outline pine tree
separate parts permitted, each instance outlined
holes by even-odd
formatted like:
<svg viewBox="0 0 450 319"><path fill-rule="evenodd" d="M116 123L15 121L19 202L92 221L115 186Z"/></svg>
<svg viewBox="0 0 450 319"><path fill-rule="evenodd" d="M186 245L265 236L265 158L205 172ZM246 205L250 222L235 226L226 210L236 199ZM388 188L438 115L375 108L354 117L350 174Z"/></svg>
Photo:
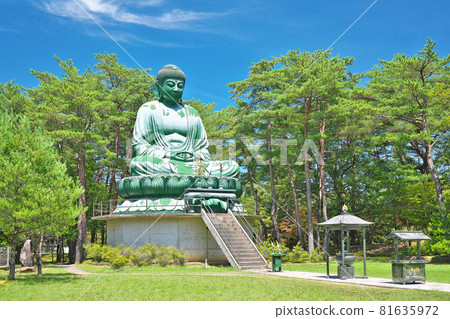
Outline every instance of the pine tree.
<svg viewBox="0 0 450 319"><path fill-rule="evenodd" d="M82 211L78 218L78 234L76 246L75 263L83 263L85 255L83 246L86 242L87 220L86 212L87 204L86 198L87 182L86 164L93 152L99 148L104 148L107 142L100 132L100 124L106 109L106 102L104 86L100 77L89 69L81 75L71 60L63 61L56 57L57 62L64 73L61 79L47 72L31 71L40 81L39 87L27 90L34 106L31 110L31 114L34 120L44 127L45 131L57 141L61 152L70 165L73 175L77 176L79 182L84 191L80 196L78 201Z"/></svg>
<svg viewBox="0 0 450 319"><path fill-rule="evenodd" d="M33 233L42 235L53 228L63 228L75 221L75 217L79 215L81 210L76 205L76 201L83 191L67 174L65 165L61 163L58 155L53 146L53 141L40 130L31 126L30 121L21 115L10 114L3 111L0 114L0 194L0 232L6 235L7 241L11 248L9 280L15 279L15 256L16 246L20 237L25 235ZM38 262L38 268L41 275L41 262Z"/></svg>
<svg viewBox="0 0 450 319"><path fill-rule="evenodd" d="M417 167L423 174L429 174L435 185L437 203L442 213L446 210L442 186L435 164L434 148L450 127L448 99L441 99L432 94L441 90L445 91L449 84L449 70L450 54L440 59L438 53L434 48L436 43L429 39L422 51L412 57L401 54L397 54L392 61L386 61L380 60L381 66L375 68L368 74L369 78L367 99L371 100L373 107L372 111L376 118L382 121L386 128L386 140L403 143L411 155L417 156L421 161L421 165Z"/></svg>

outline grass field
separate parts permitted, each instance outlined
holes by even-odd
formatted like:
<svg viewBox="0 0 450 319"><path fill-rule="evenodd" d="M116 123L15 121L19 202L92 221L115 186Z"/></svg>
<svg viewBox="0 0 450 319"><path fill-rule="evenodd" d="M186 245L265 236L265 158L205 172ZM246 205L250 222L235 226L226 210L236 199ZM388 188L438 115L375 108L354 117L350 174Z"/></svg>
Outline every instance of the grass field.
<svg viewBox="0 0 450 319"><path fill-rule="evenodd" d="M202 265L174 266L162 268L154 266L138 269L127 269L117 272L109 272L104 275L99 274L83 276L70 274L65 270L53 265L46 265L44 269L44 276L41 278L34 274L17 274L16 281L7 281L7 270L0 270L0 300L49 300L53 301L68 300L119 301L117 300L172 301L275 301L290 300L307 301L311 300L324 301L384 300L392 301L397 300L422 301L426 300L439 301L450 301L450 293L431 291L377 288L340 284L333 284L290 278L285 278L257 275L242 271L236 271L229 267L209 267L205 270ZM80 267L91 272L105 270L104 266L84 265ZM126 274L130 271L136 274Z"/></svg>
<svg viewBox="0 0 450 319"><path fill-rule="evenodd" d="M130 266L124 266L118 270L114 270L108 265L98 265L89 263L85 263L78 266L78 268L82 269L91 273L104 273L106 270L106 274L140 273L153 274L163 273L166 274L184 273L195 274L219 274L223 273L236 274L242 274L242 272L230 266L213 266L209 265L205 270L204 264L200 263L190 263L184 266L177 266L171 265L164 267L158 265L144 266L140 267Z"/></svg>

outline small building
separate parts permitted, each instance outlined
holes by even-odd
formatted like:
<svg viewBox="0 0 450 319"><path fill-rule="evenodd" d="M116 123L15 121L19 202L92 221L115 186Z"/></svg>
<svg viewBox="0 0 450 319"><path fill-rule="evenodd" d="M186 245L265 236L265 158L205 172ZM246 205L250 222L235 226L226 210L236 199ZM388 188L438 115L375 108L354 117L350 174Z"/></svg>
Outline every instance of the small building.
<svg viewBox="0 0 450 319"><path fill-rule="evenodd" d="M110 205L94 205L94 215L93 219L105 221L107 225L107 244L113 246L123 244L138 247L150 242L157 245L172 246L185 252L190 262L204 262L220 264L228 263L239 269L269 268L267 261L253 242L252 225L260 216L245 214L242 205L234 203L233 209L227 207L219 213L215 211L207 204L212 202L202 199L197 208L186 204L191 198L185 198L178 203L174 200L163 205L152 205L153 201L149 199L138 199L143 205L127 205L123 203L115 209Z"/></svg>
<svg viewBox="0 0 450 319"><path fill-rule="evenodd" d="M431 238L424 234L423 231L399 231L393 230L386 238L394 241L395 255L395 260L388 261L392 264L392 277L394 283L399 282L403 283L420 281L425 282L426 278L425 265L427 261L421 257L421 248L420 244L421 240L430 240ZM400 260L399 256L398 241L417 241L417 256L413 259Z"/></svg>
<svg viewBox="0 0 450 319"><path fill-rule="evenodd" d="M350 266L355 262L355 257L350 251L350 231L355 230L362 230L363 236L363 252L364 274L363 278L367 278L366 265L366 227L375 223L366 221L356 216L352 215L347 211L347 207L344 205L342 213L326 221L318 224L321 226L325 227L325 249L327 268L327 277L330 277L329 270L329 231L341 231L341 252L336 257L336 261L339 265L338 270L338 277L341 279L354 278L354 267Z"/></svg>

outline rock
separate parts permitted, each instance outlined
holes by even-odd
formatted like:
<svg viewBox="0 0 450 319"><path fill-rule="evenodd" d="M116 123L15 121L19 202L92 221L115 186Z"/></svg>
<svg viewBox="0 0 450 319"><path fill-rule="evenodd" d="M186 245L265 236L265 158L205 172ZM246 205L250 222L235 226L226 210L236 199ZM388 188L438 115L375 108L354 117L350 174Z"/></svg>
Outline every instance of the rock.
<svg viewBox="0 0 450 319"><path fill-rule="evenodd" d="M18 272L21 273L23 273L36 272L36 271L35 267L21 267Z"/></svg>
<svg viewBox="0 0 450 319"><path fill-rule="evenodd" d="M20 257L20 261L22 266L25 267L32 267L33 265L33 259L31 247L31 240L27 240L24 245L21 252Z"/></svg>

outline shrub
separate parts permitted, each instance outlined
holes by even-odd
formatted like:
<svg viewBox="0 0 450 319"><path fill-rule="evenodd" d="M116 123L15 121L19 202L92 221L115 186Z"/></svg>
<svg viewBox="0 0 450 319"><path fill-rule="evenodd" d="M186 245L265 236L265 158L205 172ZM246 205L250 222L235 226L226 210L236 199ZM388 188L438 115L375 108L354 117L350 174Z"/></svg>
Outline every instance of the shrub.
<svg viewBox="0 0 450 319"><path fill-rule="evenodd" d="M447 211L438 211L432 215L432 220L429 227L431 234L431 240L426 242L424 246L425 249L429 248L431 254L436 255L450 255L450 217Z"/></svg>
<svg viewBox="0 0 450 319"><path fill-rule="evenodd" d="M174 263L173 262L170 250L171 250L172 246L167 247L167 248L163 245L161 245L158 252L157 251L156 264L157 262L160 266L165 267L170 264Z"/></svg>
<svg viewBox="0 0 450 319"><path fill-rule="evenodd" d="M423 245L424 250L423 255L439 255L441 256L450 255L450 240L448 240L444 238L440 238L434 242L433 241L427 242ZM429 251L429 253L425 252Z"/></svg>
<svg viewBox="0 0 450 319"><path fill-rule="evenodd" d="M319 252L316 250L314 250L309 258L310 262L320 262L324 261L325 257L325 253L323 252Z"/></svg>
<svg viewBox="0 0 450 319"><path fill-rule="evenodd" d="M269 240L264 242L264 246L270 250L270 254L273 252L280 252L286 255L282 257L282 261L287 262L297 263L308 262L321 262L324 260L325 256L323 252L319 253L318 251L312 251L311 257L307 251L303 250L299 243L290 250L283 242L281 245L273 243ZM262 251L264 251L262 243L257 246Z"/></svg>
<svg viewBox="0 0 450 319"><path fill-rule="evenodd" d="M139 250L142 254L143 262L145 265L149 265L154 264L159 252L159 248L153 243L146 243L146 244L140 247Z"/></svg>
<svg viewBox="0 0 450 319"><path fill-rule="evenodd" d="M129 259L133 253L133 252L135 249L135 247L133 246L122 244L119 245L115 247L118 249L119 253L123 255L124 257Z"/></svg>
<svg viewBox="0 0 450 319"><path fill-rule="evenodd" d="M275 242L272 242L270 239L263 242L264 246L262 244L258 244L258 247L260 251L264 251L263 247L265 246L269 250L269 254L276 253L281 253L286 255L282 257L282 261L288 261L289 248L283 243L279 244Z"/></svg>
<svg viewBox="0 0 450 319"><path fill-rule="evenodd" d="M129 258L132 264L140 267L145 265L147 264L143 253L139 250L133 250Z"/></svg>
<svg viewBox="0 0 450 319"><path fill-rule="evenodd" d="M87 245L83 245L86 251L86 258L91 259L96 262L100 262L104 260L104 255L109 251L110 247L105 245L103 246L99 244L91 244Z"/></svg>
<svg viewBox="0 0 450 319"><path fill-rule="evenodd" d="M309 253L301 248L300 244L297 244L297 245L293 247L291 251L287 254L287 260L293 263L312 262L320 262L324 261L324 252L320 253L316 250L312 251L312 253L310 257Z"/></svg>
<svg viewBox="0 0 450 319"><path fill-rule="evenodd" d="M301 244L298 244L292 248L291 253L290 251L287 255L287 260L291 262L296 263L306 262L309 260L309 256L308 252L302 249L300 245Z"/></svg>
<svg viewBox="0 0 450 319"><path fill-rule="evenodd" d="M172 246L166 247L163 244L159 249L154 243L146 243L146 244L138 248L126 246L127 245L122 244L116 247L106 246L108 245L102 246L97 244L87 245L85 246L87 253L87 258L94 260L96 262L100 262L105 261L113 265L114 270L120 268L129 263L136 266L143 266L155 264L159 264L163 267L173 264L181 266L185 264L187 257L185 253L181 249L177 249Z"/></svg>
<svg viewBox="0 0 450 319"><path fill-rule="evenodd" d="M110 248L108 252L103 257L107 262L111 264L113 269L118 269L124 266L131 261L123 255L120 250L116 247L113 248Z"/></svg>
<svg viewBox="0 0 450 319"><path fill-rule="evenodd" d="M400 253L403 256L416 256L417 254L417 247L416 245L412 245L412 246L402 249ZM430 248L430 246L425 244L426 245L421 245L421 254L422 256L431 255L433 254Z"/></svg>
<svg viewBox="0 0 450 319"><path fill-rule="evenodd" d="M171 247L170 254L171 252L171 258L174 264L177 265L183 266L185 264L187 257L187 255L181 250Z"/></svg>
<svg viewBox="0 0 450 319"><path fill-rule="evenodd" d="M169 255L165 254L161 254L163 255L157 257L155 261L156 261L157 265L158 264L162 267L166 267L167 265L172 264L172 261Z"/></svg>

